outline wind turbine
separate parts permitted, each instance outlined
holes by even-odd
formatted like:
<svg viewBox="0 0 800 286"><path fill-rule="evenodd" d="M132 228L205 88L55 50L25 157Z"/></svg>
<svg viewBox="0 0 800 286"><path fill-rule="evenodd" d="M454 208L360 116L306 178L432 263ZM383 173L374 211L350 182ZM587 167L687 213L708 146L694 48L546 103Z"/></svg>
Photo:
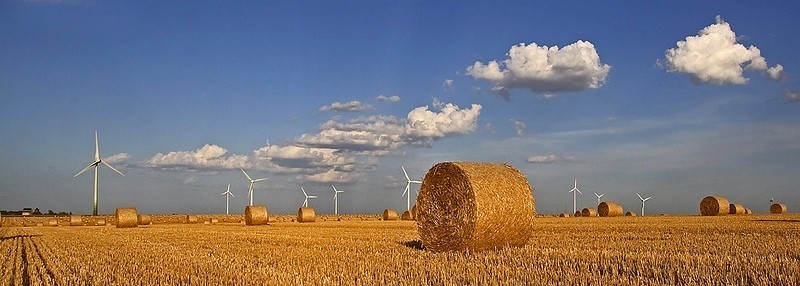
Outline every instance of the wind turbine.
<svg viewBox="0 0 800 286"><path fill-rule="evenodd" d="M244 170L240 168L240 169L244 174L249 181L250 182L248 190L248 194L250 201L249 205L253 207L253 196L254 184L257 182L264 181L268 179L269 178L266 178L252 179Z"/></svg>
<svg viewBox="0 0 800 286"><path fill-rule="evenodd" d="M309 196L306 192L302 186L301 189L305 197L305 199L303 203L302 207L308 207L308 200L311 199L316 199L317 197L318 196L314 195Z"/></svg>
<svg viewBox="0 0 800 286"><path fill-rule="evenodd" d="M577 212L576 203L576 193L582 193L577 187L577 179L575 179L574 187L568 192L573 193L573 213Z"/></svg>
<svg viewBox="0 0 800 286"><path fill-rule="evenodd" d="M93 211L93 215L98 215L98 167L100 164L104 165L120 175L125 176L125 175L104 161L100 158L99 147L99 142L97 132L95 129L95 150L94 161L87 166L82 170L72 177L77 177L91 168L94 167L94 188Z"/></svg>
<svg viewBox="0 0 800 286"><path fill-rule="evenodd" d="M640 199L642 203L641 215L644 216L644 214L645 202L651 198L652 197L642 198L642 196L637 193L636 193L637 195Z"/></svg>
<svg viewBox="0 0 800 286"><path fill-rule="evenodd" d="M599 207L601 197L605 196L603 195L605 194L597 194L596 192L594 193L597 198L597 204Z"/></svg>
<svg viewBox="0 0 800 286"><path fill-rule="evenodd" d="M405 188L404 193L400 196L403 196L407 194L407 210L411 211L410 210L411 208L410 203L410 199L411 195L410 186L413 183L422 184L422 182L417 180L411 180L403 166L401 166L402 169L407 180L407 184Z"/></svg>
<svg viewBox="0 0 800 286"><path fill-rule="evenodd" d="M343 193L343 191L339 191L334 187L336 186L331 185L334 191L334 195L333 198L335 202L335 214L338 215L338 193Z"/></svg>
<svg viewBox="0 0 800 286"><path fill-rule="evenodd" d="M226 195L226 215L229 214L229 200L230 196L236 197L230 191L230 184L228 184L227 191L221 194L222 195Z"/></svg>

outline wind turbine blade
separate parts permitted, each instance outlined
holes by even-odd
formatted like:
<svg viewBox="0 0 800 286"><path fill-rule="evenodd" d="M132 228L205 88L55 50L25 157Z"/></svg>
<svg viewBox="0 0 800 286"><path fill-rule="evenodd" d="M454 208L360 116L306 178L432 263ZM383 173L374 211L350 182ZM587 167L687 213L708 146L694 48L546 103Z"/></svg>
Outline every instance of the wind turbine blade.
<svg viewBox="0 0 800 286"><path fill-rule="evenodd" d="M101 163L112 170L120 175L125 176L123 173L116 169L112 166L104 161L100 161L100 163Z"/></svg>
<svg viewBox="0 0 800 286"><path fill-rule="evenodd" d="M259 182L268 180L268 178L261 178L253 180L253 182Z"/></svg>
<svg viewBox="0 0 800 286"><path fill-rule="evenodd" d="M312 196L308 196L308 198L313 199L315 199L319 197L315 195L310 195Z"/></svg>
<svg viewBox="0 0 800 286"><path fill-rule="evenodd" d="M251 177L241 168L240 169L246 177L248 180L252 181Z"/></svg>
<svg viewBox="0 0 800 286"><path fill-rule="evenodd" d="M308 198L308 196L306 192L302 186L301 189L301 190L306 198Z"/></svg>
<svg viewBox="0 0 800 286"><path fill-rule="evenodd" d="M80 175L88 170L92 167L96 165L96 163L91 163L93 164L90 164L80 171L73 176L74 177L76 177Z"/></svg>
<svg viewBox="0 0 800 286"><path fill-rule="evenodd" d="M652 197L648 197L643 200L646 201L650 199Z"/></svg>
<svg viewBox="0 0 800 286"><path fill-rule="evenodd" d="M636 193L637 195L640 199L640 200L644 200L641 196L640 194Z"/></svg>
<svg viewBox="0 0 800 286"><path fill-rule="evenodd" d="M409 182L413 183L422 184L422 181L415 180L413 180Z"/></svg>
<svg viewBox="0 0 800 286"><path fill-rule="evenodd" d="M407 184L404 191L401 196L401 197L406 195L407 192L408 194L410 187L410 182L408 183Z"/></svg>
<svg viewBox="0 0 800 286"><path fill-rule="evenodd" d="M338 191L335 187L334 185L331 185L335 193L338 193Z"/></svg>
<svg viewBox="0 0 800 286"><path fill-rule="evenodd" d="M407 180L407 181L411 181L406 171L402 165L401 167L402 169Z"/></svg>
<svg viewBox="0 0 800 286"><path fill-rule="evenodd" d="M95 130L95 142L96 144L95 161L99 161L100 160L99 147L99 143L97 130Z"/></svg>
<svg viewBox="0 0 800 286"><path fill-rule="evenodd" d="M582 192L578 189L576 188L575 190L580 194L582 194Z"/></svg>

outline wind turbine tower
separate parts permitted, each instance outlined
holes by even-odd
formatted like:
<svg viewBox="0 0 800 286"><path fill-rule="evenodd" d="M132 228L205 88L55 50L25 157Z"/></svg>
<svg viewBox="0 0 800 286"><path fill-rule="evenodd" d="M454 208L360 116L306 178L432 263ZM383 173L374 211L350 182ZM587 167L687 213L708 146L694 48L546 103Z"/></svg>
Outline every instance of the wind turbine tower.
<svg viewBox="0 0 800 286"><path fill-rule="evenodd" d="M230 214L229 213L229 200L230 196L236 197L230 191L230 184L228 184L227 191L221 194L226 196L226 215Z"/></svg>
<svg viewBox="0 0 800 286"><path fill-rule="evenodd" d="M421 184L422 184L422 182L418 180L411 180L408 174L402 165L401 168L403 170L405 177L407 180L407 184L404 191L402 195L407 195L407 210L409 211L411 210L411 206L410 202L411 192L410 187L412 183Z"/></svg>
<svg viewBox="0 0 800 286"><path fill-rule="evenodd" d="M308 200L311 199L315 199L318 197L315 195L311 195L311 196L307 194L303 187L301 187L301 191L302 191L305 197L305 199L303 203L302 207L308 207Z"/></svg>
<svg viewBox="0 0 800 286"><path fill-rule="evenodd" d="M641 212L641 216L643 216L645 215L644 211L645 207L645 202L651 198L651 197L644 198L640 195L637 192L637 196L640 198L642 205Z"/></svg>
<svg viewBox="0 0 800 286"><path fill-rule="evenodd" d="M92 214L96 216L98 213L98 168L100 164L104 165L115 172L122 176L126 176L125 175L100 158L99 147L99 142L97 132L95 129L95 150L94 161L87 166L82 170L72 177L77 177L91 168L94 168L94 189L93 210Z"/></svg>
<svg viewBox="0 0 800 286"><path fill-rule="evenodd" d="M343 193L343 191L339 191L334 187L336 186L331 185L333 189L334 193L334 194L333 198L335 203L335 215L338 215L338 193Z"/></svg>
<svg viewBox="0 0 800 286"><path fill-rule="evenodd" d="M582 193L577 187L577 178L576 180L575 178L574 187L568 192L573 193L573 213L577 212L576 201L576 193L578 193L582 194Z"/></svg>
<svg viewBox="0 0 800 286"><path fill-rule="evenodd" d="M250 206L253 206L253 197L254 183L259 182L267 180L269 178L266 178L252 179L244 170L240 168L240 169L246 177L248 179L249 183L248 194L250 202L249 203Z"/></svg>
<svg viewBox="0 0 800 286"><path fill-rule="evenodd" d="M604 194L597 194L596 192L594 193L597 198L597 203L598 207L600 204L600 200L602 196L603 198Z"/></svg>

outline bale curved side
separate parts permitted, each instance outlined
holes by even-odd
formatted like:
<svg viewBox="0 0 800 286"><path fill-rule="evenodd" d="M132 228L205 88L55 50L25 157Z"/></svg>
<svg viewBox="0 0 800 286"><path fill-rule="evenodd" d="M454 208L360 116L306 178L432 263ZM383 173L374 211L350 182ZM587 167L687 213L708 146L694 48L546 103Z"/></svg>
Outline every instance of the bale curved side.
<svg viewBox="0 0 800 286"><path fill-rule="evenodd" d="M581 210L582 216L583 217L596 217L598 213L597 212L594 208L584 208Z"/></svg>
<svg viewBox="0 0 800 286"><path fill-rule="evenodd" d="M245 211L245 225L264 225L268 224L269 220L268 213L266 206L246 206Z"/></svg>
<svg viewBox="0 0 800 286"><path fill-rule="evenodd" d="M316 218L315 211L313 208L306 208L302 207L298 209L298 212L297 221L302 223L307 222L314 222Z"/></svg>
<svg viewBox="0 0 800 286"><path fill-rule="evenodd" d="M418 231L425 249L436 252L447 251L475 251L499 248L509 246L524 246L529 240L533 231L533 219L536 215L533 191L524 175L510 165L498 163L458 162L446 162L434 165L425 175L417 201L417 218Z"/></svg>
<svg viewBox="0 0 800 286"><path fill-rule="evenodd" d="M382 215L382 219L385 221L392 220L398 220L399 218L399 217L396 211L392 209L385 209Z"/></svg>
<svg viewBox="0 0 800 286"><path fill-rule="evenodd" d="M729 214L739 215L742 214L746 214L746 210L744 206L741 204L736 203L733 203L729 204Z"/></svg>
<svg viewBox="0 0 800 286"><path fill-rule="evenodd" d="M629 216L633 217L637 216L636 213L629 211L625 213L625 216Z"/></svg>
<svg viewBox="0 0 800 286"><path fill-rule="evenodd" d="M700 206L700 211L702 215L707 216L714 216L727 215L729 212L730 205L727 199L721 196L707 196L701 201Z"/></svg>
<svg viewBox="0 0 800 286"><path fill-rule="evenodd" d="M81 215L71 215L69 221L69 225L72 226L82 226L83 224L83 220Z"/></svg>
<svg viewBox="0 0 800 286"><path fill-rule="evenodd" d="M115 210L116 228L130 228L138 226L138 218L136 208L118 208ZM100 224L100 221L97 222ZM105 221L102 222L105 224Z"/></svg>
<svg viewBox="0 0 800 286"><path fill-rule="evenodd" d="M606 201L602 202L598 205L598 212L599 216L604 217L612 217L623 216L624 212L622 206L614 202L609 202L611 201L605 202Z"/></svg>
<svg viewBox="0 0 800 286"><path fill-rule="evenodd" d="M770 209L770 213L773 214L782 214L787 212L787 208L785 204L779 203L775 203L771 205Z"/></svg>

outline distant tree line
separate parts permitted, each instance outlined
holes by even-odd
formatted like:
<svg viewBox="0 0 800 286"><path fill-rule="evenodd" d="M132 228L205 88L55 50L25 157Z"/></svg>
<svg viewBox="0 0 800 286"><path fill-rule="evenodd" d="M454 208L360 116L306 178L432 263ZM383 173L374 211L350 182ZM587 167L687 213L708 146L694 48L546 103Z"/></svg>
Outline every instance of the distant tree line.
<svg viewBox="0 0 800 286"><path fill-rule="evenodd" d="M30 208L25 208L25 209L17 211L0 210L0 214L4 216L23 216L24 214L28 214L31 216L62 216L71 215L71 212L66 212L62 211L57 213L52 210L48 210L46 213L42 213L39 208L35 208L31 210Z"/></svg>

